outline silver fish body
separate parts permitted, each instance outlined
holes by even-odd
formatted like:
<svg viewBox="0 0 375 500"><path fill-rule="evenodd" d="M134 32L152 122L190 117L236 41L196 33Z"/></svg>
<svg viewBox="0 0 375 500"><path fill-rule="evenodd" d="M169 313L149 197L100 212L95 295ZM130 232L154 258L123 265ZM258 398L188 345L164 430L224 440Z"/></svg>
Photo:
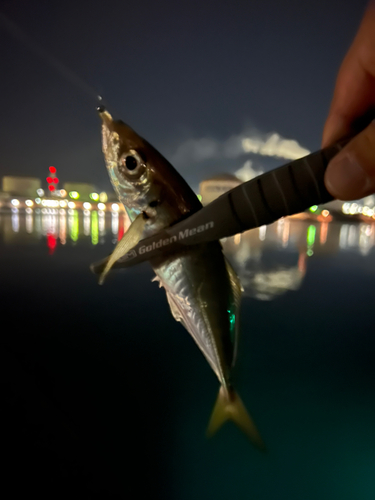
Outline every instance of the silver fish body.
<svg viewBox="0 0 375 500"><path fill-rule="evenodd" d="M221 383L225 387L230 386L230 370L233 364L237 340L237 331L240 294L240 288L233 289L228 272L226 263L219 243L213 242L166 257L154 259L151 264L161 285L165 288L171 311L175 319L181 322L194 339Z"/></svg>

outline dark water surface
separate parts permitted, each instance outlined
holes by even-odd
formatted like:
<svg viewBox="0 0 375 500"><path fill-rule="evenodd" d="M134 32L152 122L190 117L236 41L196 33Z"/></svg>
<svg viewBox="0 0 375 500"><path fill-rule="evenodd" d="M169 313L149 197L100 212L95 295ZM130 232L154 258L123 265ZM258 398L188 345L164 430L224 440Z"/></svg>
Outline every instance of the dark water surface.
<svg viewBox="0 0 375 500"><path fill-rule="evenodd" d="M373 500L375 489L375 338L374 333L375 225L327 223L287 220L224 241L227 255L240 275L245 289L242 305L240 353L235 375L237 389L256 423L269 451L265 455L255 449L232 423L227 423L214 438L207 440L204 434L219 387L216 378L188 333L171 317L163 289L159 291L149 264L110 274L102 287L88 266L109 254L123 226L121 218L72 214L0 215L2 344L3 446L5 481L16 492L33 492L55 498L57 493L78 494L83 498L122 498L201 499L308 500L312 499Z"/></svg>

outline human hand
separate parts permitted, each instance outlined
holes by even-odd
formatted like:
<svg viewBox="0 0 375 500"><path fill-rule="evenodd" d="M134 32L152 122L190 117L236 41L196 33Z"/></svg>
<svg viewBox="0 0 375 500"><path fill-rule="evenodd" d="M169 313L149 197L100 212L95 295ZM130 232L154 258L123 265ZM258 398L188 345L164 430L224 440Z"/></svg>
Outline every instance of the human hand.
<svg viewBox="0 0 375 500"><path fill-rule="evenodd" d="M375 118L375 1L373 0L368 7L356 36L342 64L337 78L335 90L328 117L324 128L322 146L325 147L342 138L354 132L352 127L355 120L374 109L373 117ZM328 191L336 198L344 200L352 200L361 198L375 193L375 119L366 128L349 142L333 159L328 165L325 176L325 183Z"/></svg>

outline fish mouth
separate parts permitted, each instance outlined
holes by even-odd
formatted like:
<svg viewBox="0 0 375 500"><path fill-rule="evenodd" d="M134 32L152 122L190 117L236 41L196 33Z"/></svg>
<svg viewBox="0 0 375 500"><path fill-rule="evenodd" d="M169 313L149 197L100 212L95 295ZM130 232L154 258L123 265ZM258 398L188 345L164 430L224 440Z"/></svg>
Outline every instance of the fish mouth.
<svg viewBox="0 0 375 500"><path fill-rule="evenodd" d="M109 112L107 111L103 105L101 105L97 107L97 111L104 124L109 128L113 123L113 119Z"/></svg>

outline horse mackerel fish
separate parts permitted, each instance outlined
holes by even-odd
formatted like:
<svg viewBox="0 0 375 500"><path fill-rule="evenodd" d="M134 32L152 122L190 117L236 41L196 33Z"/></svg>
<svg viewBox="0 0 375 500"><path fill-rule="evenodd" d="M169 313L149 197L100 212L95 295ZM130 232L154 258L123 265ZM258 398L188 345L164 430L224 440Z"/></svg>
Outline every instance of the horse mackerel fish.
<svg viewBox="0 0 375 500"><path fill-rule="evenodd" d="M232 385L230 375L235 361L238 338L238 318L241 293L241 287L238 278L224 256L220 242L214 241L171 252L153 257L150 262L160 286L165 288L167 298L173 317L183 325L193 338L217 377L221 385L208 428L208 434L212 435L227 420L233 420L259 449L264 450L265 445L254 423ZM102 149L110 179L119 199L125 206L132 223L108 260L101 277L101 282L114 263L129 251L142 239L154 234L200 209L201 205L197 197L182 177L156 149L122 121L116 120L102 106L97 109L102 122Z"/></svg>

